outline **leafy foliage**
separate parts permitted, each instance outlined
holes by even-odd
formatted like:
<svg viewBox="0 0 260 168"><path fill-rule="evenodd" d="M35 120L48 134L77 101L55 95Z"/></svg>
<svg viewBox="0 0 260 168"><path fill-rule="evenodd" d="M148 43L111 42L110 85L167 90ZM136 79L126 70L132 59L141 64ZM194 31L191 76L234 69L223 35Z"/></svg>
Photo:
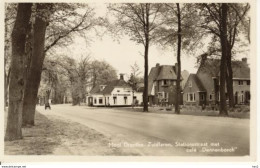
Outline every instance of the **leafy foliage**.
<svg viewBox="0 0 260 168"><path fill-rule="evenodd" d="M112 25L113 32L116 34L122 32L130 37L131 40L137 42L135 43L146 45L146 37L148 34L150 41L151 44L156 37L156 31L164 22L164 21L161 14L160 16L160 12L162 9L162 4L156 3L152 4L136 3L125 3L123 4L109 4L108 8L109 8L116 20L115 24ZM149 22L147 22L147 17L149 17Z"/></svg>
<svg viewBox="0 0 260 168"><path fill-rule="evenodd" d="M182 27L182 49L186 51L187 52L193 52L196 46L197 47L202 45L201 42L202 37L205 35L202 30L198 28L198 23L200 23L199 9L197 8L196 8L195 4L188 3L186 4L181 4L181 10L180 8L181 18L180 16ZM164 19L164 24L160 26L156 33L157 35L157 42L164 48L172 47L176 47L177 42L178 30L177 31L178 26L177 17L177 9L176 4L170 3L166 3L168 4L163 4L163 10L161 11Z"/></svg>

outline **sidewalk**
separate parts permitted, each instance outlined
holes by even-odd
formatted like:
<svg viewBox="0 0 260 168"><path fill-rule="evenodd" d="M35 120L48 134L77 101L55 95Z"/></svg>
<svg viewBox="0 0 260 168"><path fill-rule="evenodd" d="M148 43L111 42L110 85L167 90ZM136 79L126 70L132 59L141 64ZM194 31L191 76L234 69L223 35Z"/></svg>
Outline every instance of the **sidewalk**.
<svg viewBox="0 0 260 168"><path fill-rule="evenodd" d="M36 126L29 128L23 128L23 139L14 141L5 142L5 155L89 155L93 156L108 155L128 155L122 153L119 148L108 147L108 143L110 142L110 139L98 132L83 125L63 119L64 118L53 116L47 115L43 115L37 112L35 120Z"/></svg>

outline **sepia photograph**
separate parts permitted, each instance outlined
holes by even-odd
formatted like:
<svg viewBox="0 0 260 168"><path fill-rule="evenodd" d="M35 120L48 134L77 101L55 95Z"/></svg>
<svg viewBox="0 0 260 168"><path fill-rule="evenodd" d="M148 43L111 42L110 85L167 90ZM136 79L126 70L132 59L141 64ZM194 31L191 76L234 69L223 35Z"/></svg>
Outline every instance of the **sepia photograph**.
<svg viewBox="0 0 260 168"><path fill-rule="evenodd" d="M3 159L8 158L12 160L15 156L36 157L47 156L51 160L57 157L98 156L101 160L113 157L130 157L134 160L143 157L153 156L159 159L164 157L174 162L176 157L180 157L184 160L196 156L195 160L216 158L219 160L234 157L239 161L256 159L256 68L256 53L251 44L255 44L254 29L255 13L251 10L255 8L251 1L238 3L181 3L173 1L169 3L135 2L126 3L100 2L63 2L59 3L19 2L6 2L4 4L3 46L4 76L3 139Z"/></svg>

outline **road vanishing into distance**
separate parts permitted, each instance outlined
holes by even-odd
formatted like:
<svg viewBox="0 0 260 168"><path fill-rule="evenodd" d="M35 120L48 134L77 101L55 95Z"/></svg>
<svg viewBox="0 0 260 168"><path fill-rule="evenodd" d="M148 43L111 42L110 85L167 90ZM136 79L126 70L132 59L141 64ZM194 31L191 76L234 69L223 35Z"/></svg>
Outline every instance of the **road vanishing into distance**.
<svg viewBox="0 0 260 168"><path fill-rule="evenodd" d="M250 124L249 119L241 119L225 117L197 116L153 113L135 112L113 108L99 108L83 106L59 105L52 105L52 110L44 110L44 106L37 106L37 111L49 117L53 115L59 116L61 119L68 120L82 124L99 132L110 138L111 140L107 147L113 147L120 148L131 155L158 156L240 156L249 155L250 151Z"/></svg>

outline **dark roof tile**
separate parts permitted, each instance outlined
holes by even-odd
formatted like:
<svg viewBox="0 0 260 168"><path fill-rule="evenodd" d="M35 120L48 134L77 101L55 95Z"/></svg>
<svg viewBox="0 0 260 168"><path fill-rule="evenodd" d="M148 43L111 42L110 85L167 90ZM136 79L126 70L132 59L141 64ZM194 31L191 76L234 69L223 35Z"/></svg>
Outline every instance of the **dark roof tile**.
<svg viewBox="0 0 260 168"><path fill-rule="evenodd" d="M162 80L166 79L177 80L177 76L174 69L176 67L168 65L164 65L160 67L160 72L157 78L157 80Z"/></svg>
<svg viewBox="0 0 260 168"><path fill-rule="evenodd" d="M111 92L112 92L114 88L119 86L120 87L124 86L127 87L131 87L126 81L118 79L119 80L114 80L105 84L106 86L101 92L100 87L100 85L94 87L90 92L90 94L111 94Z"/></svg>
<svg viewBox="0 0 260 168"><path fill-rule="evenodd" d="M190 80L195 81L196 84L199 90L197 91L206 91L206 90L203 85L202 83L196 74L190 74L189 78L186 84L187 85L188 85L188 81ZM187 87L186 85L185 87Z"/></svg>

